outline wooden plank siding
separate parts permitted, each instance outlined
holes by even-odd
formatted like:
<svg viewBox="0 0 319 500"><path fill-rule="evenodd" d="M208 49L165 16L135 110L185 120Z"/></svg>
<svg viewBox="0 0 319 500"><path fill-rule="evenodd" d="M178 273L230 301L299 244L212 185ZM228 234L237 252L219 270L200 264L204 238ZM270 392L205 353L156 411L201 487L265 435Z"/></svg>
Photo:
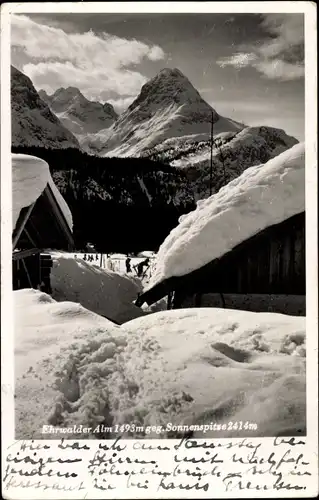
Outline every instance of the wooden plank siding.
<svg viewBox="0 0 319 500"><path fill-rule="evenodd" d="M305 295L305 213L295 216L282 223L266 229L233 249L222 257L179 279L178 285L175 289L174 304L181 303L188 295L198 293L260 294L286 294Z"/></svg>
<svg viewBox="0 0 319 500"><path fill-rule="evenodd" d="M292 295L305 296L305 211L277 224L269 227L243 242L221 257L216 259L184 276L168 278L147 291L138 298L136 305L141 306L145 301L150 305L171 292L175 292L171 307L184 307L196 297L196 302L200 304L200 296L204 294L221 294Z"/></svg>

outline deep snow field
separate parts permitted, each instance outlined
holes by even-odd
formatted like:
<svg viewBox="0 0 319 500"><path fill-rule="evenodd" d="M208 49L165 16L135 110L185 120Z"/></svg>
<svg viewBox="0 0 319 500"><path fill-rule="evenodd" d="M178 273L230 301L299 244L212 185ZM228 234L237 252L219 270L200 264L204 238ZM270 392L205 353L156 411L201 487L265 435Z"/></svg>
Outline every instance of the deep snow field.
<svg viewBox="0 0 319 500"><path fill-rule="evenodd" d="M14 292L15 309L16 439L74 437L71 435L41 434L43 425L67 427L78 423L92 428L102 423L108 426L118 424L163 425L164 430L167 423L179 425L225 423L238 421L255 423L258 427L251 430L194 432L194 436L203 437L296 435L305 433L306 405L305 374L305 318L269 313L263 313L207 308L164 311L143 316L118 326L76 303L55 301L49 296L37 290L27 289ZM76 438L108 438L116 435L108 434L76 434ZM145 437L178 437L181 433L164 431L160 435L150 434Z"/></svg>

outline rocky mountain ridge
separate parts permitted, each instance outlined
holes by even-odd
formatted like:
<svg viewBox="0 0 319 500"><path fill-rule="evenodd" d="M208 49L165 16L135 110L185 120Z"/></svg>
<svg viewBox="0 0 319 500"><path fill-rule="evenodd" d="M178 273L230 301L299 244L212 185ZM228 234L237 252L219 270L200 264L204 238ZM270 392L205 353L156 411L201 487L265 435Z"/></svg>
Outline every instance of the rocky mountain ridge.
<svg viewBox="0 0 319 500"><path fill-rule="evenodd" d="M50 109L54 112L64 125L67 128L77 137L80 143L87 134L95 133L110 126L114 123L118 116L111 104L88 100L76 87L58 88L52 95L48 95L42 88L39 92L40 97L49 105Z"/></svg>
<svg viewBox="0 0 319 500"><path fill-rule="evenodd" d="M204 140L209 138L212 119L213 119L215 133L241 131L245 125L221 116L203 99L188 79L177 69L165 68L143 86L139 95L124 113L122 113L111 127L89 137L83 143L84 147L102 156L139 156L146 150L170 138L176 137L195 140Z"/></svg>
<svg viewBox="0 0 319 500"><path fill-rule="evenodd" d="M64 126L56 115L52 112L47 104L42 100L30 79L15 67L11 66L11 107L12 129L12 142L13 146L44 146L50 148L80 148L79 143L75 136Z"/></svg>
<svg viewBox="0 0 319 500"><path fill-rule="evenodd" d="M249 167L264 163L298 143L297 139L286 134L283 130L271 127L260 126L262 127L247 127L236 133L232 132L217 134L214 138L212 154L212 193L218 192L220 188L238 176ZM142 156L158 161L166 163L183 171L193 187L195 199L206 198L210 194L211 141L205 141L194 142L190 140L179 142L175 139L170 139L157 146L144 152Z"/></svg>

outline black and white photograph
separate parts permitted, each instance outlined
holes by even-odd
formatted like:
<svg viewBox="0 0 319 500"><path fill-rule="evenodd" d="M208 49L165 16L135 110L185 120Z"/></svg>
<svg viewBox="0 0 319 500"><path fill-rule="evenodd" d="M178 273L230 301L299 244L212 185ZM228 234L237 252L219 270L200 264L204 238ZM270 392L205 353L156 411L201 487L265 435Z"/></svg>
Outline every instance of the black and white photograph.
<svg viewBox="0 0 319 500"><path fill-rule="evenodd" d="M308 315L306 215L306 169L317 169L313 156L307 156L309 121L305 124L305 14L301 12L226 12L116 12L91 12L87 1L87 12L21 11L10 14L10 89L12 206L12 281L14 373L14 440L75 440L82 442L129 440L177 440L187 442L245 438L305 439L307 435L306 326Z"/></svg>
<svg viewBox="0 0 319 500"><path fill-rule="evenodd" d="M16 438L56 438L60 428L84 428L83 437L111 438L119 428L128 436L175 437L185 434L197 436L253 436L302 435L306 434L305 339L305 215L304 70L304 20L302 14L208 14L14 15L11 26L12 188L13 192L13 283L15 314Z"/></svg>

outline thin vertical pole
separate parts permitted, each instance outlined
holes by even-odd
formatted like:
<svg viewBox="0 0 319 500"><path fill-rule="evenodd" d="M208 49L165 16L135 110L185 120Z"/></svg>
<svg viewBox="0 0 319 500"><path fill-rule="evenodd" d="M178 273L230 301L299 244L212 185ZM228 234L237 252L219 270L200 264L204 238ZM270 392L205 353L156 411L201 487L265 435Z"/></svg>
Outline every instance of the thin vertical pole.
<svg viewBox="0 0 319 500"><path fill-rule="evenodd" d="M100 255L100 266L102 269L103 256L102 252Z"/></svg>
<svg viewBox="0 0 319 500"><path fill-rule="evenodd" d="M212 189L213 171L213 124L213 112L212 110L211 127L211 141L210 147L211 145L210 156L210 197L212 194Z"/></svg>

